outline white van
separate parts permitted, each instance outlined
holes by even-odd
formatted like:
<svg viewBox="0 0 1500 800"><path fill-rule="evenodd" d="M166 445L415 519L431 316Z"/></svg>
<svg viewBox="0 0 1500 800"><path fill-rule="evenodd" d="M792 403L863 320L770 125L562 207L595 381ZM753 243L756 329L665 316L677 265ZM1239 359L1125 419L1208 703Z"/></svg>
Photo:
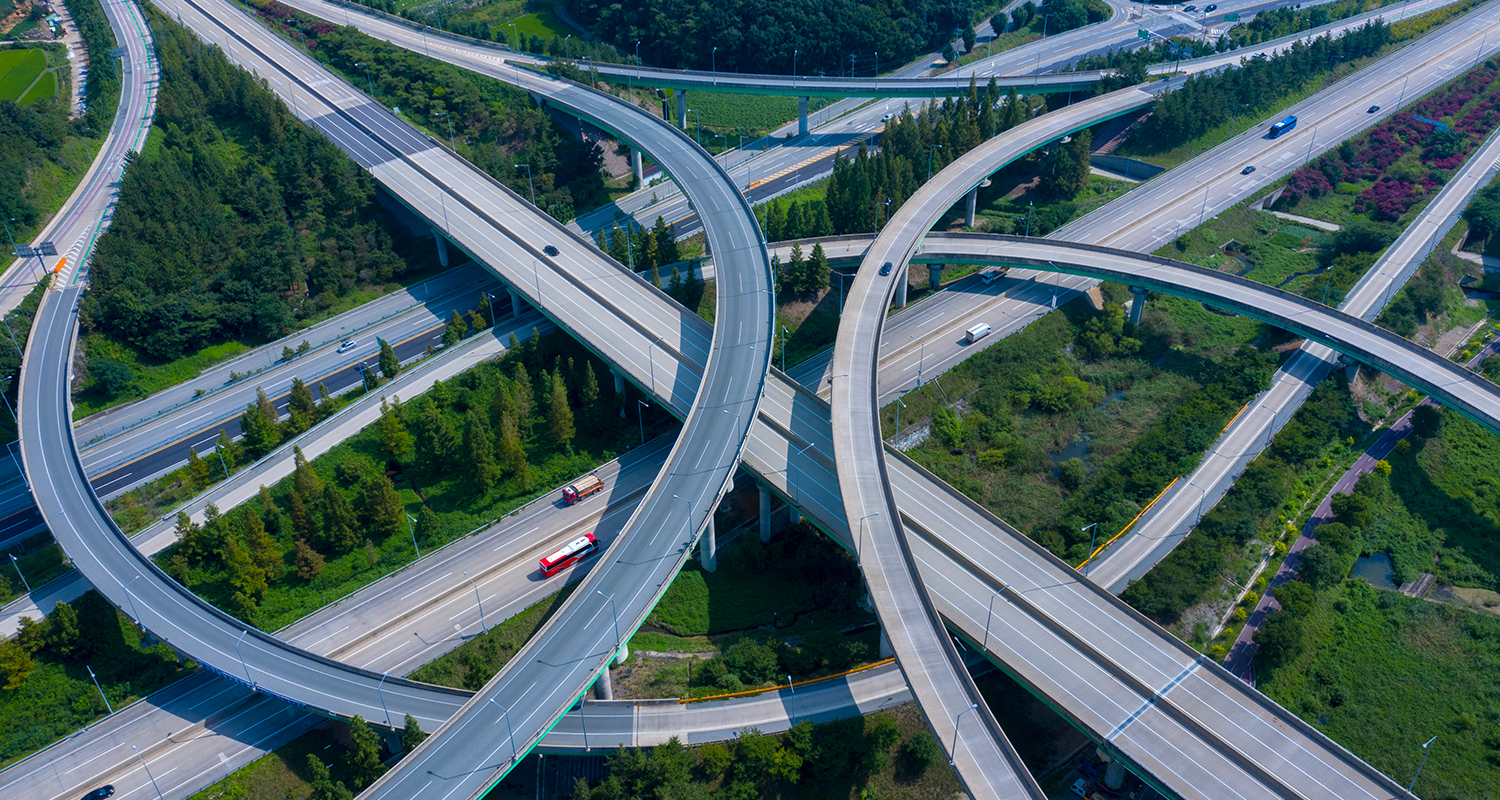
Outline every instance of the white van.
<svg viewBox="0 0 1500 800"><path fill-rule="evenodd" d="M981 323L973 326L967 329L965 341L969 343L973 343L983 338L991 333L991 327L987 324Z"/></svg>

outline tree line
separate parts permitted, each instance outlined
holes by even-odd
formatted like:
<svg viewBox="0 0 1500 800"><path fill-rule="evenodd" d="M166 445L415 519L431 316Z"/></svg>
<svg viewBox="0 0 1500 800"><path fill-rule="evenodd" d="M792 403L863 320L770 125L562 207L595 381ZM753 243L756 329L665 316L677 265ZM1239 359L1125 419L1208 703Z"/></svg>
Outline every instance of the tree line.
<svg viewBox="0 0 1500 800"><path fill-rule="evenodd" d="M51 162L61 162L63 146L66 140L77 132L75 126L69 122L67 101L62 96L21 106L11 99L0 100L0 216L10 223L11 236L23 236L40 224L44 210L35 203L36 192L31 189L33 177ZM8 248L10 241L5 239L0 245Z"/></svg>
<svg viewBox="0 0 1500 800"><path fill-rule="evenodd" d="M1309 43L1297 42L1270 58L1258 55L1241 61L1237 68L1191 77L1177 90L1162 95L1154 104L1153 113L1132 130L1131 143L1143 152L1157 152L1194 138L1240 115L1251 121L1278 104L1285 96L1303 85L1312 76L1330 71L1334 65L1375 54L1391 40L1391 30L1377 19L1334 38L1325 35Z"/></svg>
<svg viewBox="0 0 1500 800"><path fill-rule="evenodd" d="M795 63L797 74L874 74L876 54L887 69L924 52L939 49L954 37L954 32L974 22L976 9L971 0L903 0L879 4L864 0L738 0L714 4L697 4L675 0L628 0L619 3L602 0L574 0L566 6L574 20L589 21L592 34L633 55L638 40L642 61L665 67L759 73L791 74Z"/></svg>
<svg viewBox="0 0 1500 800"><path fill-rule="evenodd" d="M560 221L571 220L581 211L607 202L602 175L602 154L596 144L582 142L515 87L367 36L350 27L341 26L297 12L275 0L254 0L262 15L286 35L300 39L304 34L310 54L344 75L351 85L373 91L377 102L400 108L403 116L430 130L445 143L456 146L462 157L529 200L534 190L536 206Z"/></svg>
<svg viewBox="0 0 1500 800"><path fill-rule="evenodd" d="M986 140L1031 118L1030 106L1018 98L1013 88L1003 99L993 77L982 91L972 77L966 94L929 104L914 115L909 108L887 123L878 153L872 153L863 141L853 157L841 152L836 158L827 191L826 208L817 215L820 221L825 213L837 234L874 233L930 176Z"/></svg>
<svg viewBox="0 0 1500 800"><path fill-rule="evenodd" d="M357 286L384 283L404 273L407 265L391 251L390 218L376 203L374 180L326 138L297 121L260 79L231 65L218 48L204 43L159 15L152 19L162 73L155 129L162 139L149 155L129 153L112 226L99 242L90 271L90 289L81 306L81 324L135 346L151 359L169 361L212 343L234 338L272 340L321 313Z"/></svg>

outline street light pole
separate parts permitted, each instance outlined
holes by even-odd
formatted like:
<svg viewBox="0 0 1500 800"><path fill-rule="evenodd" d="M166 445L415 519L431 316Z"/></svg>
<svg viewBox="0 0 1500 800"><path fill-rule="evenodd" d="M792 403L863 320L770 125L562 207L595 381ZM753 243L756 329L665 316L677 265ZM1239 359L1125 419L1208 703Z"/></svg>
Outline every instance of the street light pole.
<svg viewBox="0 0 1500 800"><path fill-rule="evenodd" d="M247 664L244 659L240 648L240 644L244 637L249 632L246 629L236 641L236 649L237 655L242 662L242 667L245 671L247 683L254 687L255 683L251 679Z"/></svg>
<svg viewBox="0 0 1500 800"><path fill-rule="evenodd" d="M879 516L882 512L874 512L861 518L860 523L860 537L856 549L857 564L862 563L862 550L863 532L865 528L865 521L871 517Z"/></svg>
<svg viewBox="0 0 1500 800"><path fill-rule="evenodd" d="M367 84L369 87L372 100L376 100L375 94L373 90L373 82L371 78L368 64L359 61L355 66L363 67L367 77Z"/></svg>
<svg viewBox="0 0 1500 800"><path fill-rule="evenodd" d="M466 579L470 582L476 594L476 601L481 617L481 621L482 627L487 634L488 631L487 623L482 605L482 600L477 585L470 576L468 576L467 571L463 571L462 573Z"/></svg>
<svg viewBox="0 0 1500 800"><path fill-rule="evenodd" d="M950 747L950 767L954 764L958 731L958 727L963 715L975 710L978 704L972 703L969 707L959 714L955 721L955 726L952 749Z"/></svg>
<svg viewBox="0 0 1500 800"><path fill-rule="evenodd" d="M105 703L110 715L113 714L112 706L103 692L98 682L95 674L90 666L86 664L86 668L98 691L101 696L101 698Z"/></svg>
<svg viewBox="0 0 1500 800"><path fill-rule="evenodd" d="M1097 531L1097 521L1081 528L1080 531L1091 530L1091 540L1089 556L1085 560L1083 566L1084 574L1088 575L1088 566L1092 558Z"/></svg>
<svg viewBox="0 0 1500 800"><path fill-rule="evenodd" d="M643 445L645 444L643 424L643 407L649 407L651 404L643 400L638 400L638 425L640 433L641 443Z"/></svg>
<svg viewBox="0 0 1500 800"><path fill-rule="evenodd" d="M14 567L18 575L21 579L26 589L28 595L32 592L19 566L19 563L14 554L9 554Z"/></svg>
<svg viewBox="0 0 1500 800"><path fill-rule="evenodd" d="M516 168L524 167L527 169L528 177L528 183L530 190L531 203L534 207L536 203L535 198L534 183L532 179L532 174L530 166L529 163L515 164Z"/></svg>
<svg viewBox="0 0 1500 800"><path fill-rule="evenodd" d="M929 146L929 173L927 179L930 182L932 174L933 154L934 150L943 148L941 144L933 144Z"/></svg>
<svg viewBox="0 0 1500 800"><path fill-rule="evenodd" d="M923 368L925 361L925 340L918 340L914 335L910 335L911 340L919 341L919 371L917 381L917 388L920 388L922 384Z"/></svg>
<svg viewBox="0 0 1500 800"><path fill-rule="evenodd" d="M601 590L596 589L596 593L605 598L611 603L612 611L614 616L615 638L618 643L621 639L619 629L617 608L612 596L604 594Z"/></svg>
<svg viewBox="0 0 1500 800"><path fill-rule="evenodd" d="M156 783L143 757L139 752L137 746L132 743L132 749L140 760L150 780L153 787L158 793L159 800L164 800L162 793L159 787Z"/></svg>
<svg viewBox="0 0 1500 800"><path fill-rule="evenodd" d="M409 513L406 514L409 521L409 530L417 556L420 560L421 556L415 535L414 525L417 519Z"/></svg>
<svg viewBox="0 0 1500 800"><path fill-rule="evenodd" d="M450 148L456 153L455 137L451 121L451 114L446 111L441 111L437 112L433 112L433 116L443 116L447 121L450 132Z"/></svg>
<svg viewBox="0 0 1500 800"><path fill-rule="evenodd" d="M716 56L717 46L713 46L711 53L711 72L713 85L717 85L716 66Z"/></svg>
<svg viewBox="0 0 1500 800"><path fill-rule="evenodd" d="M512 749L512 753L511 760L513 761L517 758L518 754L515 746L512 726L508 716L508 708L498 703L492 695L490 702L494 704L502 710L507 724L509 739Z"/></svg>
<svg viewBox="0 0 1500 800"><path fill-rule="evenodd" d="M1424 756L1414 777L1408 787L1408 793L1411 793L1414 786L1431 751L1428 747L1436 740L1437 736L1434 736L1422 745L1424 752Z"/></svg>

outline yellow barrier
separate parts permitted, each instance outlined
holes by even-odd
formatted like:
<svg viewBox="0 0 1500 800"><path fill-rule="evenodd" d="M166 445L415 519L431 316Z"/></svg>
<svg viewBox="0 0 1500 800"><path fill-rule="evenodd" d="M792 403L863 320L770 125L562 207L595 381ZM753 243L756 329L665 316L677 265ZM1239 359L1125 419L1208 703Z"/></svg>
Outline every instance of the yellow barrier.
<svg viewBox="0 0 1500 800"><path fill-rule="evenodd" d="M1249 403L1248 401L1221 430L1221 436L1248 407Z"/></svg>
<svg viewBox="0 0 1500 800"><path fill-rule="evenodd" d="M1151 501L1125 526L1116 534L1092 552L1089 557L1079 564L1077 569L1081 569L1091 561L1102 551L1115 541L1122 535L1152 507L1182 476L1178 476Z"/></svg>
<svg viewBox="0 0 1500 800"><path fill-rule="evenodd" d="M846 676L894 662L895 658L888 658L865 666L818 678L789 684L718 695L692 698L678 698L677 703L683 704L724 699L736 697L753 695L778 690L782 688L802 686Z"/></svg>

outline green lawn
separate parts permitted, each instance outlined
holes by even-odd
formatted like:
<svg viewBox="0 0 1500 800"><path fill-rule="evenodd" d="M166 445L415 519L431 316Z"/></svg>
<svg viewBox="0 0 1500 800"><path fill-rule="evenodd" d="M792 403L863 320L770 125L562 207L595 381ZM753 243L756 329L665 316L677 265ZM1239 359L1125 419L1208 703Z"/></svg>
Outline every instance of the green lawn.
<svg viewBox="0 0 1500 800"><path fill-rule="evenodd" d="M0 100L8 100L19 101L36 80L47 68L47 56L41 49L20 49L0 52Z"/></svg>
<svg viewBox="0 0 1500 800"><path fill-rule="evenodd" d="M737 146L736 128L748 136L765 134L798 117L798 106L796 97L756 95L702 91L688 91L687 96L688 107L698 113L687 115L690 132L700 121L704 127L706 137L710 128L716 133L728 133L730 146ZM809 102L809 114L835 101L823 98L812 98Z"/></svg>

